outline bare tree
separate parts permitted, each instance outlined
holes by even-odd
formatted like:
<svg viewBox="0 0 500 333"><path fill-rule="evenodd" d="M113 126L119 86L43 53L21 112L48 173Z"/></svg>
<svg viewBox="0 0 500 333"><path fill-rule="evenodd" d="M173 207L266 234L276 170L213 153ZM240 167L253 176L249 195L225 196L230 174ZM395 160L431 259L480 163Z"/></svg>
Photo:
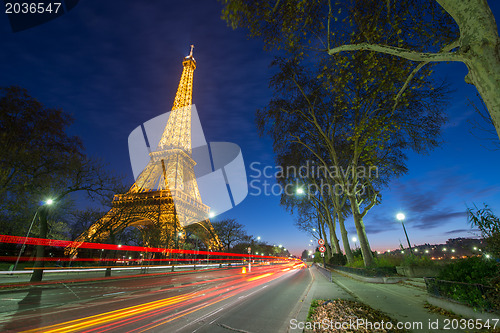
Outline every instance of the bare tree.
<svg viewBox="0 0 500 333"><path fill-rule="evenodd" d="M433 63L448 62L460 62L466 65L469 71L464 80L476 87L488 110L498 136L500 139L500 56L500 40L494 16L486 0L355 0L338 2L317 0L306 1L292 0L224 0L223 18L234 28L245 27L250 30L251 35L263 38L267 45L288 50L299 49L303 52L313 51L334 56L343 52L375 52L412 61L415 67L407 76L406 82L393 98L396 102L407 90L407 84L416 78L421 70Z"/></svg>
<svg viewBox="0 0 500 333"><path fill-rule="evenodd" d="M234 219L224 219L224 220L212 222L213 227L221 242L224 246L226 251L230 251L233 246L238 243L247 239L248 237L243 225L239 223Z"/></svg>

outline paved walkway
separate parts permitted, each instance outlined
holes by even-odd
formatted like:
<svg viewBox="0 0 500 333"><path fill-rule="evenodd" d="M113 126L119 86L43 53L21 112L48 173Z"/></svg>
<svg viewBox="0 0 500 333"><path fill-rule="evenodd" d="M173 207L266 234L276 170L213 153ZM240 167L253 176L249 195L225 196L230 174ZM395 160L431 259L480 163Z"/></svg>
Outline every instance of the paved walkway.
<svg viewBox="0 0 500 333"><path fill-rule="evenodd" d="M297 321L305 321L309 310L307 304L310 304L313 299L333 299L337 298L344 299L357 300L373 308L381 311L387 314L392 318L404 323L410 332L450 332L451 326L447 331L442 329L448 317L434 313L428 311L424 306L426 302L427 295L426 290L406 284L377 284L358 281L336 272L332 272L332 283L324 276L328 274L325 269L314 266L309 269L313 277L313 282L308 294L304 300L304 305L297 317ZM299 332L299 330L294 330L290 329L289 332ZM436 322L440 329L434 329ZM454 332L465 332L460 330L451 330Z"/></svg>
<svg viewBox="0 0 500 333"><path fill-rule="evenodd" d="M313 266L308 270L312 276L312 283L306 293L300 301L302 305L298 313L295 317L297 325L293 326L289 327L288 332L302 332L302 329L298 329L299 323L305 323L307 319L309 310L312 300L317 299L343 299L354 300L355 298L339 286L331 282L327 271L316 267L317 266ZM293 329L296 326L297 328Z"/></svg>

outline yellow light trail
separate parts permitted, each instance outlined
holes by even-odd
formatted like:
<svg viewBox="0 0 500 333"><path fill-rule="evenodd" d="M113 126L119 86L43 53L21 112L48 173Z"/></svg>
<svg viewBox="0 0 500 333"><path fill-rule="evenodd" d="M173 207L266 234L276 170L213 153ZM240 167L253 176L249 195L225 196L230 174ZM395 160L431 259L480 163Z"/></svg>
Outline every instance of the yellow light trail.
<svg viewBox="0 0 500 333"><path fill-rule="evenodd" d="M162 307L178 303L196 296L203 292L197 292L195 293L187 294L183 296L175 296L163 300L155 301L117 310L112 311L92 316L74 320L41 328L32 329L24 332L40 332L42 331L47 333L68 332L73 332L112 321L117 319L130 317L136 315Z"/></svg>
<svg viewBox="0 0 500 333"><path fill-rule="evenodd" d="M229 281L219 286L199 291L141 304L107 312L100 314L34 329L28 330L23 332L47 332L51 333L68 332L75 332L89 329L89 331L97 331L105 325L109 328L118 325L118 327L125 325L131 321L143 320L158 313L178 308L182 304L187 305L196 300L206 299L217 294L220 296L207 303L201 304L172 315L158 323L145 325L137 330L142 332L159 326L219 302L256 286L256 284L241 284L243 283L262 279L274 275L273 271L244 280L238 279L234 281ZM219 295L222 290L228 293L225 296ZM277 274L274 278L278 278L282 274ZM224 278L214 280L224 280Z"/></svg>
<svg viewBox="0 0 500 333"><path fill-rule="evenodd" d="M268 273L266 274L260 275L255 277L249 278L251 279L247 279L247 281L252 281L260 279L273 275L275 273Z"/></svg>

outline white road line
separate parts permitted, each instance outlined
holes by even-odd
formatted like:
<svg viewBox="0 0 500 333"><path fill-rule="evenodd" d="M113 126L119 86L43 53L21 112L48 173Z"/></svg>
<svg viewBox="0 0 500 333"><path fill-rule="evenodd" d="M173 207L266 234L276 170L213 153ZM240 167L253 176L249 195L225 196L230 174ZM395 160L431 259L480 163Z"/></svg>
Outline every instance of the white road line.
<svg viewBox="0 0 500 333"><path fill-rule="evenodd" d="M110 293L108 294L104 294L101 296L107 296L119 294L126 293L123 291L121 292Z"/></svg>

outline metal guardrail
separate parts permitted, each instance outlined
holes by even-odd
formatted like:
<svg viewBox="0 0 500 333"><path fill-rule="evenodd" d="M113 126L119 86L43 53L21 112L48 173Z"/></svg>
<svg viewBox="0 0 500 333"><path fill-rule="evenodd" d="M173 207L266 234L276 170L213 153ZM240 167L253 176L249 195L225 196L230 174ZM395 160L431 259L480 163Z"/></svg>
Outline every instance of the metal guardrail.
<svg viewBox="0 0 500 333"><path fill-rule="evenodd" d="M377 268L372 268L368 269L362 268L356 268L344 266L338 266L326 264L326 266L336 270L342 271L366 277L382 277L393 276L397 275L395 269L394 272Z"/></svg>
<svg viewBox="0 0 500 333"><path fill-rule="evenodd" d="M325 268L320 265L316 264L316 266L321 274L331 282L332 282L332 272Z"/></svg>
<svg viewBox="0 0 500 333"><path fill-rule="evenodd" d="M474 284L452 281L440 280L433 278L424 278L426 285L428 294L439 297L455 301L472 307L476 309L487 311L493 311L500 312L500 304L498 304L499 292L496 288L482 285L483 284ZM496 298L496 303L494 300Z"/></svg>

